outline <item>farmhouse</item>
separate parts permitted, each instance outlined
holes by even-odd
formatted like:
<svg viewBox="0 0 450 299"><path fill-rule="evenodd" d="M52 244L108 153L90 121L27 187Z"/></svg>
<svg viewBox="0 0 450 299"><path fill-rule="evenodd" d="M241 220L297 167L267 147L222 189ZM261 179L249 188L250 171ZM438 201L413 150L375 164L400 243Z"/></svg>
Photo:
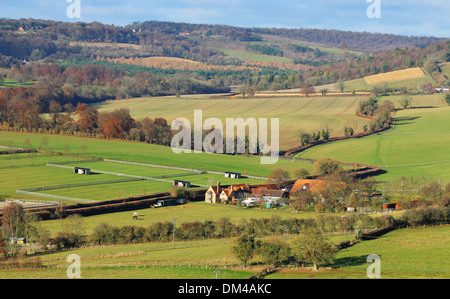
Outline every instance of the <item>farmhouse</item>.
<svg viewBox="0 0 450 299"><path fill-rule="evenodd" d="M230 200L234 200L243 199L247 198L251 192L249 186L245 184L236 185L232 185L227 187L222 188L220 185L220 181L218 181L216 186L210 186L205 195L205 202L211 203L226 202Z"/></svg>
<svg viewBox="0 0 450 299"><path fill-rule="evenodd" d="M189 188L191 185L192 184L188 181L178 180L174 180L174 186L185 188Z"/></svg>
<svg viewBox="0 0 450 299"><path fill-rule="evenodd" d="M304 179L298 179L294 184L291 191L293 192L302 191L309 191L313 193L320 193L320 192L325 190L327 186L326 187L326 182L322 180Z"/></svg>
<svg viewBox="0 0 450 299"><path fill-rule="evenodd" d="M88 175L90 174L90 170L89 168L79 167L75 167L74 169L74 173L77 174L81 174Z"/></svg>
<svg viewBox="0 0 450 299"><path fill-rule="evenodd" d="M263 204L268 204L273 205L277 203L280 199L287 199L289 198L289 194L290 193L285 190L279 190L263 188L253 188L252 191L251 195L251 199L255 201L259 201Z"/></svg>
<svg viewBox="0 0 450 299"><path fill-rule="evenodd" d="M321 180L305 179L298 179L294 184L291 190L292 195L293 194L301 192L310 192L314 198L318 198L324 201L324 195L327 190L331 191L334 190L341 190L345 188L346 184L342 182L334 181Z"/></svg>
<svg viewBox="0 0 450 299"><path fill-rule="evenodd" d="M241 178L241 174L240 173L232 172L225 172L225 177L230 178L234 178L238 179Z"/></svg>
<svg viewBox="0 0 450 299"><path fill-rule="evenodd" d="M448 92L450 89L448 87L444 86L438 86L440 87L436 87L435 90L435 91L440 92Z"/></svg>
<svg viewBox="0 0 450 299"><path fill-rule="evenodd" d="M261 203L269 202L273 203L280 199L285 198L289 198L289 192L286 190L281 190L278 184L269 184L253 185L245 184L233 185L222 188L219 181L216 186L210 186L205 195L205 202L212 203L227 202L231 201L234 202L238 200L245 202L251 201L252 202L263 202Z"/></svg>

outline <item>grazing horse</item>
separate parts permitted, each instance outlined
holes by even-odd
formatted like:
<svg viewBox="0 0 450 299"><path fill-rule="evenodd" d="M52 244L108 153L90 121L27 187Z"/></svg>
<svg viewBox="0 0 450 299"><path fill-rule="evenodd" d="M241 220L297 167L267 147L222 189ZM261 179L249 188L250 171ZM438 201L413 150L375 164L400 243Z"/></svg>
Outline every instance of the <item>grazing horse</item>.
<svg viewBox="0 0 450 299"><path fill-rule="evenodd" d="M138 214L135 212L133 215L132 219L133 219L137 220L138 218Z"/></svg>

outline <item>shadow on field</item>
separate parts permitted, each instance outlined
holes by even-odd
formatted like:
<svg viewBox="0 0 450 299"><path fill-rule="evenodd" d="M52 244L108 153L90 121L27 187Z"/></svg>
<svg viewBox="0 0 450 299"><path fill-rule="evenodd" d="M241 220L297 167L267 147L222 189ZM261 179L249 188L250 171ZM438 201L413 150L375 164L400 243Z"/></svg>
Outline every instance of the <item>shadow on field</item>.
<svg viewBox="0 0 450 299"><path fill-rule="evenodd" d="M343 268L341 267L355 266L367 264L367 255L361 255L363 256L348 257L336 259L334 260L333 267L338 267Z"/></svg>
<svg viewBox="0 0 450 299"><path fill-rule="evenodd" d="M404 125L406 125L414 123L414 120L420 119L422 117L418 116L414 116L412 117L406 116L404 117L395 117L395 125L399 126Z"/></svg>

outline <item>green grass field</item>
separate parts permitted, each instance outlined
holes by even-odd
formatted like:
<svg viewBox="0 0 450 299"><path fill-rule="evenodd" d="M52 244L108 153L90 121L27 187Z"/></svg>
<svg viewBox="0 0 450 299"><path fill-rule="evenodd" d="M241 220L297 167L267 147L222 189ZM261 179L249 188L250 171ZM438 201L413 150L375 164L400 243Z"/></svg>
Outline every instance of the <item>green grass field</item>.
<svg viewBox="0 0 450 299"><path fill-rule="evenodd" d="M279 132L281 149L287 149L299 145L299 131L312 132L328 127L331 132L331 136L343 136L345 127L351 126L356 132L360 132L367 120L356 116L355 113L360 100L366 97L322 97L306 98L302 97L274 98L224 99L205 99L187 98L179 99L172 97L161 97L159 98L140 98L125 100L108 101L97 105L98 111L107 111L122 108L128 108L132 116L137 119L141 119L145 117L162 117L167 119L170 124L174 118L184 117L190 120L193 126L194 110L202 110L203 121L211 117L216 117L222 120L225 131L226 118L237 118L241 117L245 120L249 118L267 118L270 129L270 118L279 118L280 125Z"/></svg>
<svg viewBox="0 0 450 299"><path fill-rule="evenodd" d="M336 269L330 270L322 270L317 273L313 273L309 271L284 271L266 277L270 279L306 279L310 278L337 279L367 279L367 269L370 264L366 260L369 255L374 254L379 255L381 262L381 279L446 279L450 278L450 261L449 257L450 253L450 226L443 226L439 227L433 227L410 229L401 229L393 231L377 239L362 242L353 246L339 251L333 264L329 265Z"/></svg>
<svg viewBox="0 0 450 299"><path fill-rule="evenodd" d="M0 184L2 191L0 195L4 197L41 199L39 196L16 194L16 190L70 184L98 182L107 182L108 183L88 186L73 186L66 188L38 191L38 193L67 197L77 200L107 200L169 191L174 179L189 180L192 184L192 188L204 188L210 185L215 185L219 180L224 185L240 183L261 184L266 180L243 178L238 180L225 177L219 174L198 174L184 170L179 170L113 163L109 162L83 160L58 156L48 156L41 154L15 154L12 158L8 155L0 155L0 169L2 169L2 180ZM64 163L64 167L73 167L77 166L91 168L91 175L75 175L71 169L46 166L48 162L53 164ZM152 177L165 180L164 182L151 180L129 181L121 182L130 178L125 175L144 177ZM119 174L115 175L101 172L109 172ZM66 199L65 203L70 202Z"/></svg>
<svg viewBox="0 0 450 299"><path fill-rule="evenodd" d="M448 78L450 78L450 63L443 63L441 66L442 74L446 76Z"/></svg>
<svg viewBox="0 0 450 299"><path fill-rule="evenodd" d="M213 271L217 269L221 271L217 278L224 279L243 279L257 273L263 264L263 259L259 256L255 256L250 267L244 269L232 252L232 246L234 246L234 238L216 239L161 243L157 242L153 243L119 245L107 246L96 246L79 249L69 250L40 255L42 265L51 267L47 269L29 269L25 271L15 270L0 270L0 279L7 278L17 278L60 279L67 278L66 271L69 264L66 260L69 254L77 254L81 260L81 278L87 279L112 278L179 279L215 279L216 275ZM351 235L329 237L333 243L355 238ZM286 238L288 243L292 242L295 236L274 236L282 239Z"/></svg>
<svg viewBox="0 0 450 299"><path fill-rule="evenodd" d="M1 195L5 197L16 196L15 194L17 189L23 189L48 186L52 186L64 184L71 184L91 182L96 182L112 180L120 180L120 177L103 174L98 174L90 176L76 175L70 170L44 166L49 161L53 163L60 162L65 162L68 158L59 156L52 156L49 158L41 154L35 154L31 157L26 156L26 154L15 154L11 162L11 157L7 155L0 155L0 168L2 173L0 185L1 187Z"/></svg>
<svg viewBox="0 0 450 299"><path fill-rule="evenodd" d="M37 83L35 82L29 81L21 83L17 81L10 79L4 79L0 87L1 89L1 86L6 86L16 87L25 86L23 87L31 86Z"/></svg>
<svg viewBox="0 0 450 299"><path fill-rule="evenodd" d="M181 279L215 279L214 270L219 269L219 279L243 279L257 272L263 260L259 256L255 256L250 267L243 269L231 250L234 239L214 239L178 242L134 244L107 246L97 246L40 255L42 264L51 268L45 269L9 270L0 270L0 278L19 278L62 279L67 278L66 273L69 264L66 260L70 254L77 254L81 260L81 278L86 279L112 278ZM271 279L367 279L367 269L371 264L367 262L367 255L376 254L381 259L380 272L382 279L409 279L426 278L448 279L450 275L449 253L450 226L434 227L396 230L373 240L361 242L338 252L333 263L325 266L331 268L313 272L309 269L293 269L283 268L278 271L265 277ZM328 237L332 243L353 239L354 235ZM290 245L295 240L295 236L276 236L277 238L286 239Z"/></svg>
<svg viewBox="0 0 450 299"><path fill-rule="evenodd" d="M78 137L70 136L27 133L6 132L2 131L0 134L0 144L10 142L15 146L21 146L27 137L35 148L39 147L44 136L48 139L53 151L63 152L66 145L69 145L71 154L136 162L190 168L201 170L222 171L235 171L251 175L267 177L271 171L278 168L282 168L290 172L301 167L312 171L313 165L309 163L298 161L284 160L280 159L276 164L262 165L260 158L256 157L235 156L229 155L201 153L187 153L175 154L170 147L161 146L142 143L117 140L101 139ZM82 146L85 146L86 150L82 151Z"/></svg>
<svg viewBox="0 0 450 299"><path fill-rule="evenodd" d="M356 162L373 165L381 166L388 172L377 177L382 180L390 180L395 179L403 175L408 176L417 176L421 175L435 179L441 178L446 181L450 181L450 156L447 148L450 143L450 120L448 116L450 112L450 106L430 109L414 109L399 111L396 116L393 128L380 134L373 135L359 139L346 140L318 146L299 154L300 157L315 159L325 157L336 159L345 162Z"/></svg>

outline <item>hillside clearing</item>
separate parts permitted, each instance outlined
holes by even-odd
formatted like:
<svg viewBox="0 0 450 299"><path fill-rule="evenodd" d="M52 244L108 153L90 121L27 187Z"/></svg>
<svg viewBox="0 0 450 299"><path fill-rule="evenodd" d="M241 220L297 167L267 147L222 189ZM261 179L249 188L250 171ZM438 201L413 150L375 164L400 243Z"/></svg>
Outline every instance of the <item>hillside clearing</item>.
<svg viewBox="0 0 450 299"><path fill-rule="evenodd" d="M361 132L367 120L356 116L355 113L360 100L366 97L331 97L290 97L276 98L264 97L240 99L198 99L192 98L179 99L172 97L138 98L127 100L121 100L109 101L96 105L100 112L124 108L129 109L131 116L137 119L160 117L167 119L169 123L177 117L183 117L189 119L193 124L194 110L202 110L203 120L213 117L220 118L225 125L227 118L267 118L269 122L271 118L279 118L280 126L280 149L287 149L299 145L299 130L311 133L328 127L330 131L330 136L344 136L344 127L351 127L357 132Z"/></svg>
<svg viewBox="0 0 450 299"><path fill-rule="evenodd" d="M378 176L379 180L392 180L403 176L423 176L434 179L439 178L450 182L450 158L447 147L450 143L450 120L448 116L450 112L450 106L432 109L412 109L399 111L395 118L393 129L374 135L359 139L345 140L318 146L299 154L299 157L315 159L327 157L346 162L355 162L383 167L388 173Z"/></svg>
<svg viewBox="0 0 450 299"><path fill-rule="evenodd" d="M405 80L422 78L426 76L424 72L423 72L421 68L411 68L409 69L408 69L396 71L370 76L368 76L364 78L367 83L367 84L372 85L382 83L386 83Z"/></svg>

